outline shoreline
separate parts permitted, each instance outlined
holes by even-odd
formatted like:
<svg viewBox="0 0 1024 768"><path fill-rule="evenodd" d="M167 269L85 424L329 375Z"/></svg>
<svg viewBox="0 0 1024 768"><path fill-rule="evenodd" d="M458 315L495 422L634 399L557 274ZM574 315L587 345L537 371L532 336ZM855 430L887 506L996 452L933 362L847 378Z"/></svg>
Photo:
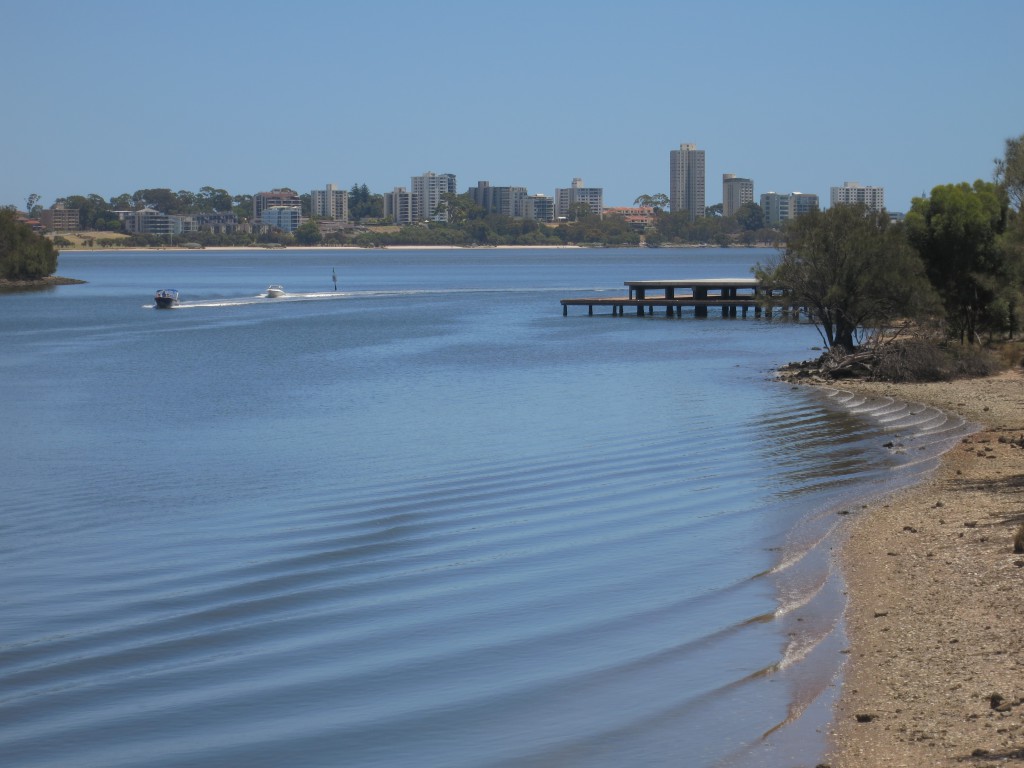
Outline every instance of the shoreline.
<svg viewBox="0 0 1024 768"><path fill-rule="evenodd" d="M99 248L95 247L63 247L58 250L62 253L136 251L197 252L204 251L374 251L399 250L455 250L478 251L501 250L591 250L634 249L669 250L684 249L709 249L732 250L759 249L778 249L775 245L763 244L725 246L702 244L680 244L660 246L622 245L609 245L551 244L543 245L385 245L376 246L333 245L265 247L261 245L241 246L206 246L199 248L190 248L182 246L112 246Z"/></svg>
<svg viewBox="0 0 1024 768"><path fill-rule="evenodd" d="M1019 607L1019 591L1024 581L1024 554L1014 554L1013 538L1024 517L1024 372L1019 367L988 378L917 384L842 381L841 389L931 405L959 414L981 427L942 456L940 465L921 483L867 503L845 538L839 556L847 593L845 625L850 646L829 731L828 763L834 768L988 765L1008 760L1024 761L1024 614Z"/></svg>
<svg viewBox="0 0 1024 768"><path fill-rule="evenodd" d="M55 275L51 275L40 278L32 279L20 279L16 280L0 278L0 292L14 292L47 288L60 285L68 285L85 284L87 281L79 279L59 276Z"/></svg>

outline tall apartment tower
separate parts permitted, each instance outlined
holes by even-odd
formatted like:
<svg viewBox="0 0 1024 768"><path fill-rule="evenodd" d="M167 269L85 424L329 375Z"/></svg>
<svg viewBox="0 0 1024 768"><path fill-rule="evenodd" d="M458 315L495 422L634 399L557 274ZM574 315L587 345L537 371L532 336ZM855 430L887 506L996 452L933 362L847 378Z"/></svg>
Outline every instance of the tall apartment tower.
<svg viewBox="0 0 1024 768"><path fill-rule="evenodd" d="M390 217L395 224L401 225L414 223L413 212L413 195L403 187L395 187L392 192L383 193L383 213L385 217Z"/></svg>
<svg viewBox="0 0 1024 768"><path fill-rule="evenodd" d="M697 149L695 144L681 144L679 149L670 151L670 207L672 212L688 211L690 222L705 215L705 151Z"/></svg>
<svg viewBox="0 0 1024 768"><path fill-rule="evenodd" d="M860 203L866 205L871 211L880 212L885 208L884 193L884 187L863 186L856 182L847 181L840 187L831 187L830 202L832 206L844 204L853 204Z"/></svg>
<svg viewBox="0 0 1024 768"><path fill-rule="evenodd" d="M448 193L457 195L456 184L456 176L452 174L437 174L428 171L422 175L411 177L413 210L413 221L420 221L430 220L439 221L447 221L447 211L438 212L438 208L442 200L442 195Z"/></svg>
<svg viewBox="0 0 1024 768"><path fill-rule="evenodd" d="M570 188L556 188L554 197L555 217L566 218L572 214L574 205L582 204L587 206L591 214L601 217L603 213L603 188L588 188L583 186L583 180L578 177L572 179Z"/></svg>
<svg viewBox="0 0 1024 768"><path fill-rule="evenodd" d="M753 202L753 182L749 179L736 177L736 174L723 174L723 216L734 216L744 204Z"/></svg>
<svg viewBox="0 0 1024 768"><path fill-rule="evenodd" d="M328 184L325 190L311 190L311 214L321 218L344 222L348 222L348 192L344 189L339 189L333 184Z"/></svg>

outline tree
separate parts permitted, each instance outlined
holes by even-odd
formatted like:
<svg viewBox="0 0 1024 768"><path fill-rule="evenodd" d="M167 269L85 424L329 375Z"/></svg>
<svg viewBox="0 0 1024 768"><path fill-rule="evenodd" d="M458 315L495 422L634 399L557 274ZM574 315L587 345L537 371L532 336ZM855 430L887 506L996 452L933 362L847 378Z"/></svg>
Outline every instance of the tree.
<svg viewBox="0 0 1024 768"><path fill-rule="evenodd" d="M764 215L763 210L759 204L752 202L746 202L736 212L735 217L743 230L750 231L761 230L764 226Z"/></svg>
<svg viewBox="0 0 1024 768"><path fill-rule="evenodd" d="M356 221L364 219L379 219L383 217L383 196L379 194L372 194L365 183L363 184L354 184L349 191L349 216L351 220Z"/></svg>
<svg viewBox="0 0 1024 768"><path fill-rule="evenodd" d="M232 210L239 219L252 219L254 207L253 204L253 195L247 194L242 195L237 195L232 198L233 204Z"/></svg>
<svg viewBox="0 0 1024 768"><path fill-rule="evenodd" d="M570 221L576 222L595 215L589 204L584 202L575 202L570 205L566 215Z"/></svg>
<svg viewBox="0 0 1024 768"><path fill-rule="evenodd" d="M80 224L84 230L103 230L115 228L119 228L120 224L118 218L110 204L96 193L85 196L75 195L64 198L58 198L55 202L64 204L68 209L79 209Z"/></svg>
<svg viewBox="0 0 1024 768"><path fill-rule="evenodd" d="M767 265L758 264L754 271L763 285L785 290L788 303L805 308L829 347L851 352L865 335L889 326L901 318L921 318L935 308L936 301L920 258L908 244L901 229L891 224L885 212L875 213L860 205L838 205L825 212L813 211L794 220L788 225L786 250L778 260Z"/></svg>
<svg viewBox="0 0 1024 768"><path fill-rule="evenodd" d="M226 213L232 211L233 198L226 190L203 185L200 189L196 199L198 206L202 212L213 213Z"/></svg>
<svg viewBox="0 0 1024 768"><path fill-rule="evenodd" d="M299 226L293 233L296 242L301 245L306 246L311 246L319 244L323 238L316 221L307 221Z"/></svg>
<svg viewBox="0 0 1024 768"><path fill-rule="evenodd" d="M998 185L978 180L972 185L965 182L934 187L930 197L915 198L905 220L909 239L925 263L928 276L945 303L947 322L952 333L968 343L978 341L978 333L991 305L1014 277L1012 267L996 244L1006 227L1008 212L1007 199Z"/></svg>
<svg viewBox="0 0 1024 768"><path fill-rule="evenodd" d="M1024 202L1024 135L1016 138L1007 139L1004 157L995 161L996 165L995 177L997 184L1003 187L1014 210L1020 211Z"/></svg>
<svg viewBox="0 0 1024 768"><path fill-rule="evenodd" d="M656 213L661 211L667 208L669 204L669 197L663 193L658 193L653 195L640 195L634 201L634 206L653 208Z"/></svg>
<svg viewBox="0 0 1024 768"><path fill-rule="evenodd" d="M459 194L447 193L442 193L440 202L435 210L435 215L443 216L450 225L461 225L471 219L479 219L483 213L483 209L473 201L468 193Z"/></svg>
<svg viewBox="0 0 1024 768"><path fill-rule="evenodd" d="M33 232L31 228L19 220L16 213L10 210L0 210L0 278L17 280L26 279L36 279L53 274L57 267L58 252L52 243L46 238Z"/></svg>

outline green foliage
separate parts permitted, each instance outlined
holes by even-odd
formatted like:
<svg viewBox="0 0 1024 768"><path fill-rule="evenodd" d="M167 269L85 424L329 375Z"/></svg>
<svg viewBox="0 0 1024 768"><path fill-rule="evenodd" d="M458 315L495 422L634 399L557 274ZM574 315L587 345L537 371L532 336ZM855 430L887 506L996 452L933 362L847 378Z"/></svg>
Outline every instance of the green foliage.
<svg viewBox="0 0 1024 768"><path fill-rule="evenodd" d="M1004 157L996 160L996 182L1004 189L1013 208L1019 212L1024 204L1024 135L1016 138L1007 139Z"/></svg>
<svg viewBox="0 0 1024 768"><path fill-rule="evenodd" d="M762 229L765 224L764 214L760 205L753 202L747 202L741 206L735 215L737 222L744 231L754 231Z"/></svg>
<svg viewBox="0 0 1024 768"><path fill-rule="evenodd" d="M999 185L978 180L972 185L965 182L934 187L931 197L914 199L906 220L909 240L925 262L928 276L945 303L947 323L952 333L963 341L973 343L979 339L979 332L996 320L998 304L1020 304L1020 273L1011 253L1000 246L1000 238L1008 223L1007 199Z"/></svg>
<svg viewBox="0 0 1024 768"><path fill-rule="evenodd" d="M640 238L640 233L629 224L620 216L607 216L602 218L593 215L589 215L576 222L570 222L559 225L555 230L555 235L564 243L580 244L585 243L598 243L606 245L638 245Z"/></svg>
<svg viewBox="0 0 1024 768"><path fill-rule="evenodd" d="M640 195L634 201L635 206L649 207L653 208L655 212L659 212L668 208L670 201L668 195L662 193L658 193L653 195Z"/></svg>
<svg viewBox="0 0 1024 768"><path fill-rule="evenodd" d="M450 193L443 193L439 204L434 214L445 216L449 224L460 225L464 224L471 219L480 219L485 215L482 208L474 202L468 193L458 195Z"/></svg>
<svg viewBox="0 0 1024 768"><path fill-rule="evenodd" d="M38 279L52 274L57 270L58 251L47 238L33 232L30 227L19 221L15 213L9 210L0 210L0 278L15 280Z"/></svg>
<svg viewBox="0 0 1024 768"><path fill-rule="evenodd" d="M381 219L383 215L383 195L377 194L372 194L366 184L354 184L349 191L349 216L352 221L361 221L367 219Z"/></svg>
<svg viewBox="0 0 1024 768"><path fill-rule="evenodd" d="M111 230L120 228L120 222L111 204L95 193L87 196L74 195L64 198L58 198L56 202L65 204L66 208L79 209L81 227L86 230Z"/></svg>
<svg viewBox="0 0 1024 768"><path fill-rule="evenodd" d="M323 239L316 221L308 221L300 226L292 233L297 244L305 246L311 246L319 244Z"/></svg>
<svg viewBox="0 0 1024 768"><path fill-rule="evenodd" d="M935 309L935 296L926 278L921 260L907 243L902 228L890 224L887 214L871 212L863 206L839 205L824 212L814 211L793 220L787 228L787 244L785 252L776 262L755 267L755 273L764 284L784 289L794 305L805 307L829 347L852 351L864 334L887 327L899 319L922 318Z"/></svg>

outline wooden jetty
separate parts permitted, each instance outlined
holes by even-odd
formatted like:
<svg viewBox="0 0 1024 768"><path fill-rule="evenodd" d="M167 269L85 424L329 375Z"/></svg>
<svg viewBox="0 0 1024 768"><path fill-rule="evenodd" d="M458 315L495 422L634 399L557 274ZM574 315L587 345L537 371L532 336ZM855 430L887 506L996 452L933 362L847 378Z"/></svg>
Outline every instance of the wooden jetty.
<svg viewBox="0 0 1024 768"><path fill-rule="evenodd" d="M624 285L628 288L628 296L569 298L562 299L563 316L567 316L569 306L587 306L589 315L594 315L594 307L611 307L613 315L623 315L626 307L635 307L637 316L653 315L656 308L665 308L667 316L681 317L683 307L693 307L695 317L707 317L709 307L720 307L723 317L746 316L751 308L755 317L771 317L774 308L778 308L781 313L799 315L799 308L791 305L782 290L763 286L756 278L704 278L706 279L625 281Z"/></svg>

